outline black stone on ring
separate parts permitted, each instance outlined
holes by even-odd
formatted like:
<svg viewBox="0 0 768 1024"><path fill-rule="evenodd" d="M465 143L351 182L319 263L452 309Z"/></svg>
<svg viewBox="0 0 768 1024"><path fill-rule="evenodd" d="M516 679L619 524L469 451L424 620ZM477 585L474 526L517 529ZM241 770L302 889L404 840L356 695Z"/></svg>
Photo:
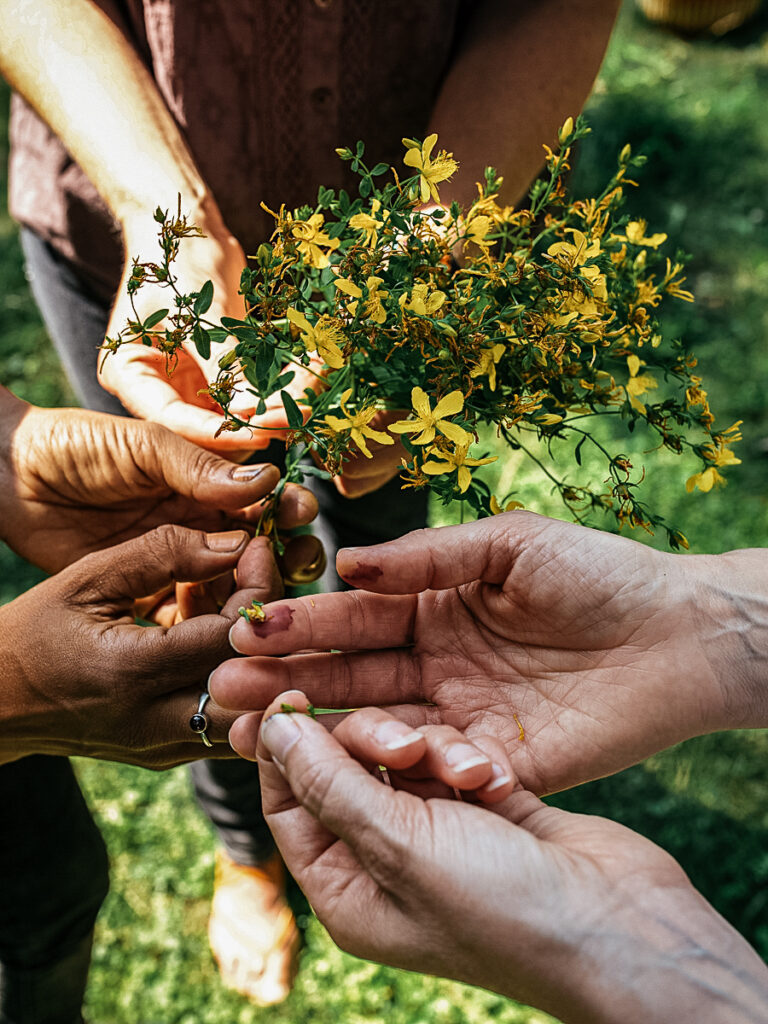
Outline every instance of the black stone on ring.
<svg viewBox="0 0 768 1024"><path fill-rule="evenodd" d="M205 733L209 726L209 722L208 718L204 713L204 709L207 702L210 698L210 694L206 691L200 696L197 712L189 719L189 727L193 733L200 735L203 742L207 747L212 747L212 744Z"/></svg>

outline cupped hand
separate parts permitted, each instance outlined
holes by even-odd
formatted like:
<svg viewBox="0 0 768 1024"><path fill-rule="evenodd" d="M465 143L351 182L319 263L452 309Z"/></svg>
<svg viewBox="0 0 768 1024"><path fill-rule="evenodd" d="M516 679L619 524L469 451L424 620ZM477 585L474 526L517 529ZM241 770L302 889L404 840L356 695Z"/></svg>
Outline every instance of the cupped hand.
<svg viewBox="0 0 768 1024"><path fill-rule="evenodd" d="M238 466L188 442L157 424L73 409L42 409L26 405L6 393L0 413L0 427L4 440L0 461L2 538L18 553L48 571L57 571L91 551L137 536L162 523L172 523L207 530L219 530L243 523L255 523L261 513L260 501L278 484L279 471L269 464ZM281 499L279 523L287 528L308 523L316 515L317 501L306 489L288 484Z"/></svg>
<svg viewBox="0 0 768 1024"><path fill-rule="evenodd" d="M198 445L211 450L238 455L267 446L272 439L285 437L288 423L279 394L270 397L264 415L253 416L256 402L244 383L231 408L241 418L250 420L251 426L234 431L222 430L225 420L221 409L204 391L217 378L219 358L235 345L233 339L211 345L211 358L203 359L191 343L179 351L177 365L170 368L161 352L137 342L127 342L115 352L99 352L99 379L104 388L118 397L126 409L135 416L161 424ZM217 211L210 209L191 220L205 232L205 237L190 236L181 240L179 252L171 266L180 294L196 293L208 279L213 283L215 297L205 319L217 325L223 315L242 320L245 313L243 297L239 293L240 277L247 260L240 245L224 226ZM173 291L154 283L145 284L134 294L135 313L131 305L126 287L132 264L127 263L106 334L115 338L137 314L143 319L158 310L173 308ZM158 224L142 220L124 225L126 253L142 262L158 262L162 253L157 240ZM287 389L297 400L316 379L315 375L297 368L296 376Z"/></svg>
<svg viewBox="0 0 768 1024"><path fill-rule="evenodd" d="M281 688L299 688L322 708L392 705L409 724L444 723L467 733L496 736L506 747L521 783L535 793L553 792L616 771L689 736L725 727L723 676L714 666L718 646L708 617L711 558L662 554L629 540L523 512L512 512L465 526L419 531L385 545L340 551L336 567L344 580L365 590L288 601L269 607L264 624L235 623L230 640L237 651L254 657L227 662L212 676L212 690L224 707L262 710ZM277 660L269 656L315 651Z"/></svg>
<svg viewBox="0 0 768 1024"><path fill-rule="evenodd" d="M267 600L280 592L280 582L268 542L262 537L250 542L246 531L204 533L174 526L165 526L108 550L90 554L0 609L0 640L5 668L0 737L0 760L10 760L30 754L81 755L162 768L207 756L232 757L226 734L235 717L209 702L205 709L210 721L210 749L188 727L210 672L227 652L227 635L239 605L254 599ZM133 616L134 601L176 580L201 582L231 571L240 559L240 592L232 597L220 614L203 615L166 628L136 626Z"/></svg>
<svg viewBox="0 0 768 1024"><path fill-rule="evenodd" d="M564 1021L594 1024L704 1019L720 1022L759 1020L743 1011L746 1004L754 1012L768 1006L768 974L757 956L696 892L675 860L650 842L613 822L550 808L520 787L491 811L448 799L424 799L384 785L354 758L371 744L366 712L352 714L332 735L306 715L280 713L283 701L301 705L301 696L289 691L268 708L257 749L265 815L284 860L334 940L350 953L399 967L440 975L486 987L551 1012ZM244 744L255 738L247 723L234 726ZM435 752L434 770L441 772L439 752Z"/></svg>

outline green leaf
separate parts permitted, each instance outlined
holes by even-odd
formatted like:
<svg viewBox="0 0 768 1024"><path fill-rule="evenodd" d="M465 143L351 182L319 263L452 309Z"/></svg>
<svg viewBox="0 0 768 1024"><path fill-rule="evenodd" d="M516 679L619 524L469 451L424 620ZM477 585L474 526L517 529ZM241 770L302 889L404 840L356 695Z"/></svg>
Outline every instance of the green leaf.
<svg viewBox="0 0 768 1024"><path fill-rule="evenodd" d="M301 463L303 464L298 468L303 476L313 476L317 478L326 480L331 479L331 474L326 470L314 465Z"/></svg>
<svg viewBox="0 0 768 1024"><path fill-rule="evenodd" d="M289 426L293 429L300 429L304 422L302 413L295 401L288 392L283 390L281 393L281 397L288 421Z"/></svg>
<svg viewBox="0 0 768 1024"><path fill-rule="evenodd" d="M226 340L230 335L228 330L221 328L212 328L207 331L209 338L212 343L220 343Z"/></svg>
<svg viewBox="0 0 768 1024"><path fill-rule="evenodd" d="M581 454L581 449L586 439L586 436L583 436L577 445L574 452L574 456L577 463L580 467L582 465Z"/></svg>
<svg viewBox="0 0 768 1024"><path fill-rule="evenodd" d="M193 341L198 352L202 359L207 359L210 357L211 349L211 343L209 334L199 323L195 323L193 330Z"/></svg>
<svg viewBox="0 0 768 1024"><path fill-rule="evenodd" d="M360 182L359 188L359 192L361 196L366 197L371 194L372 186L371 179L367 177L363 177Z"/></svg>
<svg viewBox="0 0 768 1024"><path fill-rule="evenodd" d="M214 290L212 281L208 280L202 286L195 300L193 309L195 316L200 316L207 312L211 305L213 298Z"/></svg>
<svg viewBox="0 0 768 1024"><path fill-rule="evenodd" d="M143 330L148 331L167 317L169 310L167 309L163 309L154 312L146 318L142 325Z"/></svg>
<svg viewBox="0 0 768 1024"><path fill-rule="evenodd" d="M385 173L389 170L389 164L382 162L376 164L370 173L372 177L374 176L378 176Z"/></svg>

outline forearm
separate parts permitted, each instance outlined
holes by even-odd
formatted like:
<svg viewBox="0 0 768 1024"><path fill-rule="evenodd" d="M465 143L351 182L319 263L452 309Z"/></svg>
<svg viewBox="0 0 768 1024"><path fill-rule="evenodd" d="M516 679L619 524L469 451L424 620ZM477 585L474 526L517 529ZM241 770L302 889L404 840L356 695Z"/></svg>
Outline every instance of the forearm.
<svg viewBox="0 0 768 1024"><path fill-rule="evenodd" d="M520 200L543 164L542 143L555 145L558 126L581 110L597 75L611 34L619 4L618 0L531 0L511 3L507 0L485 0L476 3L470 24L437 101L429 129L440 135L440 145L453 152L462 166L452 182L441 186L441 200L467 202L476 195L475 181L481 181L485 165L495 166L505 179L501 197L508 203Z"/></svg>
<svg viewBox="0 0 768 1024"><path fill-rule="evenodd" d="M177 126L166 107L148 71L117 26L89 0L0 0L0 69L12 86L28 100L63 142L72 157L79 163L121 224L148 214L159 205L172 209L180 192L186 210L206 205L208 192Z"/></svg>
<svg viewBox="0 0 768 1024"><path fill-rule="evenodd" d="M684 558L685 584L690 595L691 617L701 649L711 665L721 693L721 703L716 724L721 729L768 727L768 549L750 549L718 555Z"/></svg>
<svg viewBox="0 0 768 1024"><path fill-rule="evenodd" d="M768 969L747 942L689 885L669 888L644 888L633 897L617 892L617 913L597 937L583 936L574 958L572 990L546 1008L570 1024L619 1024L640 1019L648 1024L667 1024L670 1020L686 1024L762 1024L768 1017Z"/></svg>

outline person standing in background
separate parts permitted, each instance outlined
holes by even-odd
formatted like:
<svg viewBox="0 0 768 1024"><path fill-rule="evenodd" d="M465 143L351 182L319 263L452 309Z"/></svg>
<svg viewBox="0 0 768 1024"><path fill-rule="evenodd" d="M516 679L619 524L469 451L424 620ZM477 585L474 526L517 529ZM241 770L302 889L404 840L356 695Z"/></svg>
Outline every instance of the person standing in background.
<svg viewBox="0 0 768 1024"><path fill-rule="evenodd" d="M558 125L582 107L599 69L619 4L618 0L395 0L205 0L193 5L166 0L0 0L0 68L15 89L11 125L11 209L19 224L33 291L77 395L87 407L155 420L189 439L221 452L263 447L263 435L225 434L214 440L221 412L199 392L211 367L189 351L169 379L161 356L140 345L128 345L106 361L97 379L98 345L126 322L125 280L133 257L151 258L156 251L155 208L174 209L180 194L183 210L206 234L183 244L176 266L181 290L194 290L209 278L216 288L212 316L240 313L239 278L246 257L272 232L271 220L260 206L312 204L319 184L339 188L350 184L334 149L362 138L372 159L400 163L402 137L437 132L463 165L442 200L469 199L487 162L503 173L506 202L520 198L540 168L542 142L554 142ZM210 929L212 946L226 982L259 1004L275 1003L286 996L295 967L297 931L285 901L283 870L262 816L258 777L252 764L202 761L191 768L198 798L217 829L221 845ZM379 542L426 524L425 496L400 491L396 459L350 462L343 476L316 490L321 508L319 532L332 555L338 546ZM92 865L85 858L80 869L98 894L106 887L99 851ZM73 1024L74 991L45 1024ZM24 889L40 901L58 875L28 880ZM9 925L0 911L1 946L11 945L18 922ZM166 304L144 288L140 300L153 309ZM284 423L268 413L261 425L277 431ZM68 812L58 803L50 809L52 820ZM61 983L81 985L82 970ZM92 899L91 922L101 899ZM49 970L60 970L52 952Z"/></svg>

